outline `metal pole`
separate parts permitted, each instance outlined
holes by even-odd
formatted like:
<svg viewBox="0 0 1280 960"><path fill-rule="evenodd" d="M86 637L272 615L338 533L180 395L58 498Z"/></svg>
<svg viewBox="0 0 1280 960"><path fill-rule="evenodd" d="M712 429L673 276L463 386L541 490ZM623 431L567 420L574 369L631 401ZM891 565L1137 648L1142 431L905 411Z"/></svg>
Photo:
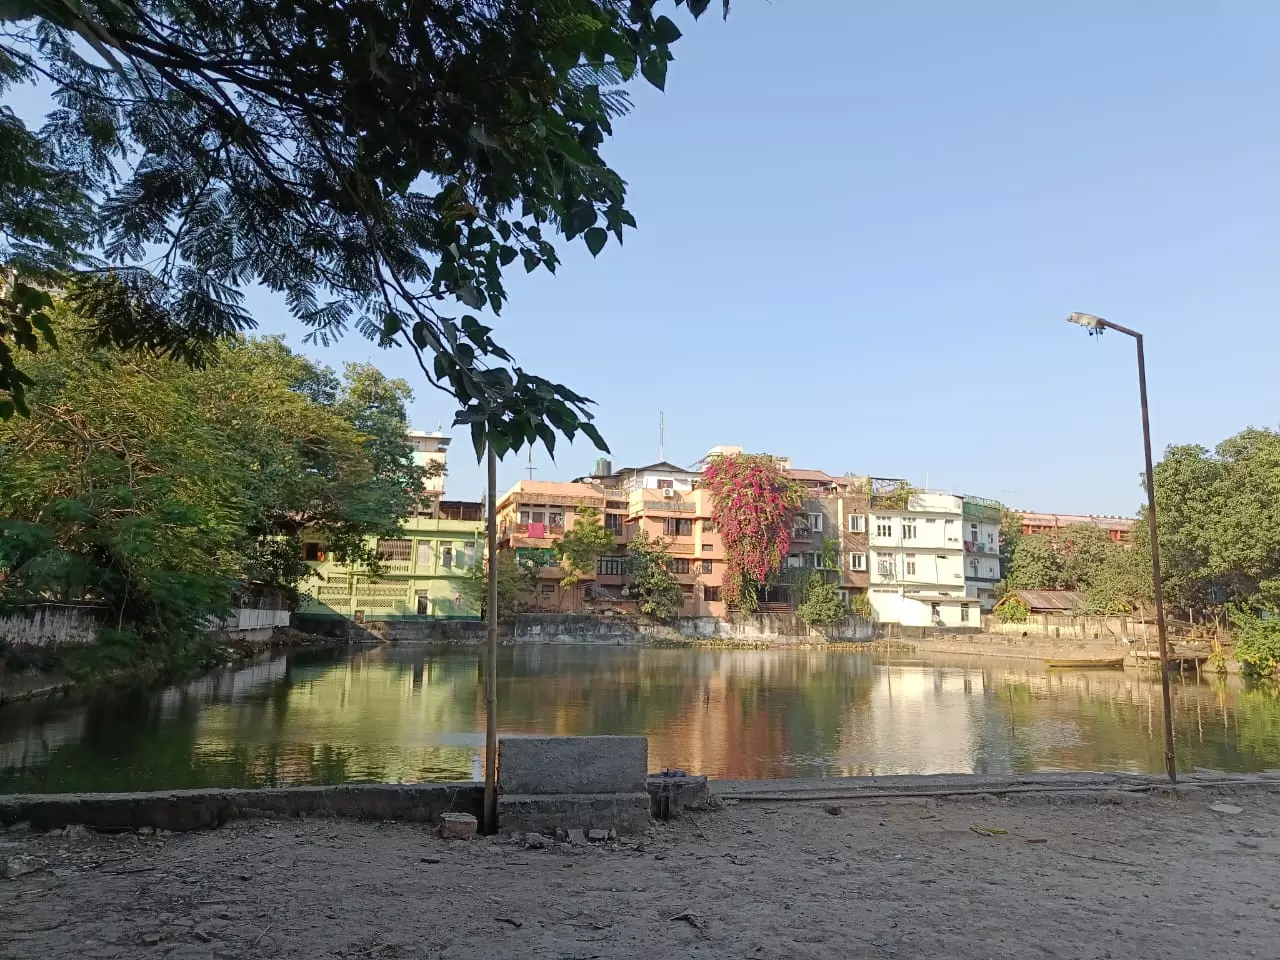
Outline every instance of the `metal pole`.
<svg viewBox="0 0 1280 960"><path fill-rule="evenodd" d="M497 568L498 564L496 510L496 456L491 442L487 451L488 490L487 521L488 561L487 604L486 611L487 633L485 677L486 720L485 784L484 791L484 833L493 835L498 830L496 777L497 769L497 718L496 714L497 656Z"/></svg>
<svg viewBox="0 0 1280 960"><path fill-rule="evenodd" d="M1163 725L1166 771L1171 783L1176 783L1177 777L1172 716L1167 635L1158 544L1156 494L1149 422L1144 353L1144 343L1142 335L1132 331L1124 330L1135 337L1137 354L1146 472L1145 476L1148 499L1148 524L1153 567L1153 588L1159 647L1163 711Z"/></svg>

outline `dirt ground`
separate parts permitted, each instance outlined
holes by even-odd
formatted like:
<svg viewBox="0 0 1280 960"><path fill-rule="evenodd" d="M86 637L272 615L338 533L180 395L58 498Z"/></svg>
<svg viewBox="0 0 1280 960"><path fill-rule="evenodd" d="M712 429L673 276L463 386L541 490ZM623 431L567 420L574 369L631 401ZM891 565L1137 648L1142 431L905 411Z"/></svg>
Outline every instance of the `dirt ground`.
<svg viewBox="0 0 1280 960"><path fill-rule="evenodd" d="M322 820L241 822L213 832L168 836L0 833L0 865L33 856L48 864L0 885L0 957L10 958L383 958L556 958L915 958L1223 958L1280 956L1280 796L1244 795L1175 799L1109 796L1111 802L973 799L848 802L835 813L822 803L737 804L654 830L651 838L597 846L557 844L534 850L514 841L440 841L423 825ZM1212 803L1232 803L1240 812L1214 812Z"/></svg>

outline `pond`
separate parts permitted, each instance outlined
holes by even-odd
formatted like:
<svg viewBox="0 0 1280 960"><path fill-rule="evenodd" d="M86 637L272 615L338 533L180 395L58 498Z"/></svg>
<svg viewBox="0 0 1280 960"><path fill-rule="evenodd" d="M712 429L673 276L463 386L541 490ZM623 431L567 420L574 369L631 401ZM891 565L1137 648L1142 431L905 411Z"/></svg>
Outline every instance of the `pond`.
<svg viewBox="0 0 1280 960"><path fill-rule="evenodd" d="M499 650L499 731L514 734L644 734L650 739L650 769L676 767L722 779L952 772L997 773L1050 770L1162 771L1160 696L1157 676L1150 672L1046 670L1040 662L927 656L905 658L841 648L793 651L717 651L591 646L522 646ZM401 645L283 653L161 689L104 691L88 699L15 704L0 708L0 792L116 791L196 787L474 779L482 776L484 716L482 661L479 650ZM1273 687L1191 675L1174 681L1175 721L1180 765L1239 771L1280 767L1280 703Z"/></svg>

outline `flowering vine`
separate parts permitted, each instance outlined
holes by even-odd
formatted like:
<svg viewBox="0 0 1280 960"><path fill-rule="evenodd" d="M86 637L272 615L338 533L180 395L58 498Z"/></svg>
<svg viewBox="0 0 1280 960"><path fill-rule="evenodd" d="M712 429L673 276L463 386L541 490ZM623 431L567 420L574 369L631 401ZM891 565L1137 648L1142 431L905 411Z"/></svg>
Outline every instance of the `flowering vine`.
<svg viewBox="0 0 1280 960"><path fill-rule="evenodd" d="M726 566L722 590L728 604L744 611L756 609L756 589L780 568L790 549L793 519L804 501L804 489L784 473L774 458L767 455L735 454L711 457L700 483L712 496L712 518L723 540L726 554Z"/></svg>

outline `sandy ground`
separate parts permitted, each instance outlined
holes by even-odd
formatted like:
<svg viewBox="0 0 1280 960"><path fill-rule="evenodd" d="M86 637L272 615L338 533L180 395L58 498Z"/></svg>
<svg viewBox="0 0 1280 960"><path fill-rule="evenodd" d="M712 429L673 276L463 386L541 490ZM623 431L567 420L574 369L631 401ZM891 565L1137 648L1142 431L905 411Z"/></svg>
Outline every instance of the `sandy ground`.
<svg viewBox="0 0 1280 960"><path fill-rule="evenodd" d="M178 836L0 833L0 866L13 857L41 857L48 866L0 885L0 957L9 958L432 958L771 958L1219 958L1280 957L1280 797L1258 795L1177 799L1112 796L1112 802L1050 802L1043 799L847 803L834 815L821 803L740 804L655 830L652 838L614 844L527 849L517 842L441 841L420 825L315 820L242 822L218 831ZM1210 803L1239 805L1240 813L1214 812Z"/></svg>

